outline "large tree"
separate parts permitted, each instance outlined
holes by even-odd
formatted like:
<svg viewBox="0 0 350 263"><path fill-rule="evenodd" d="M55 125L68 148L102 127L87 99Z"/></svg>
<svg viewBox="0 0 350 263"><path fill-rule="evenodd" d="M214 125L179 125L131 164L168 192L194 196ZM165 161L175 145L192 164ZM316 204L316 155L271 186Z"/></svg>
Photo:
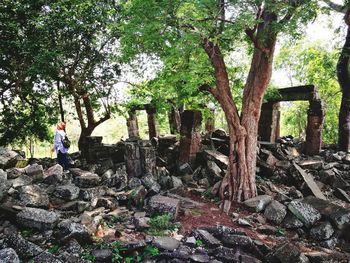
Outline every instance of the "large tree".
<svg viewBox="0 0 350 263"><path fill-rule="evenodd" d="M325 4L326 2L330 8L337 12L344 14L344 20L347 27L347 31L345 41L341 51L336 69L337 69L337 74L338 80L342 93L342 98L339 113L338 136L338 148L343 151L350 152L350 74L349 70L350 56L350 3L346 0L342 6L330 0L324 0Z"/></svg>
<svg viewBox="0 0 350 263"><path fill-rule="evenodd" d="M169 55L175 52L180 56L186 50L196 50L205 54L210 67L213 81L204 81L199 88L212 94L220 105L225 115L229 130L230 144L229 165L221 186L221 198L233 201L240 201L256 196L256 186L255 182L257 135L258 123L263 96L271 77L273 59L277 37L280 32L294 32L299 28L300 22L304 22L315 15L315 1L309 1L227 1L223 0L183 1L132 0L127 2L124 6L126 15L124 20L123 35L124 51L131 56L144 52L156 54L162 59L166 61ZM236 49L247 38L251 44L251 65L244 88L242 106L239 110L233 98L228 70L226 62L230 52ZM204 56L197 56L198 61Z"/></svg>

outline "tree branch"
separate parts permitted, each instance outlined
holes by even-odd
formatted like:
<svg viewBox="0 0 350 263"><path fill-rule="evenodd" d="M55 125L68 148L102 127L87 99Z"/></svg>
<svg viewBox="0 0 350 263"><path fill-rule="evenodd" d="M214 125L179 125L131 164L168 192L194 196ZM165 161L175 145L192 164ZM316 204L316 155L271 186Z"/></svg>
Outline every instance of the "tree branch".
<svg viewBox="0 0 350 263"><path fill-rule="evenodd" d="M258 49L264 53L268 54L270 51L269 49L265 48L261 45L256 37L255 32L255 30L250 29L246 29L245 31L246 35L247 35L254 45L254 47Z"/></svg>

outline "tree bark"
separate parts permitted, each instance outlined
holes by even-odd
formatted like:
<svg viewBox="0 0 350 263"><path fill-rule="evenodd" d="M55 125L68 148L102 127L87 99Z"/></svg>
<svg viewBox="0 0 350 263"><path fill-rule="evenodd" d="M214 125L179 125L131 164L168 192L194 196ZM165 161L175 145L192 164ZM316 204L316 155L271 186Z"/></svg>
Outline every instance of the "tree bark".
<svg viewBox="0 0 350 263"><path fill-rule="evenodd" d="M256 36L251 34L255 47L250 69L244 90L242 112L240 117L232 96L230 88L228 75L223 57L218 46L212 42L206 39L203 46L208 56L215 71L216 87L211 89L205 85L201 88L208 90L218 101L225 115L228 126L230 141L229 165L225 176L221 184L220 193L222 199L239 202L256 196L257 192L255 180L256 164L256 156L258 125L263 96L271 77L273 57L276 41L276 34L271 30L270 23L276 20L276 16L272 13L265 11L262 14L263 23L258 24ZM230 206L224 208L228 213ZM263 43L257 42L263 39Z"/></svg>
<svg viewBox="0 0 350 263"><path fill-rule="evenodd" d="M181 123L180 113L179 109L172 105L170 110L168 114L169 123L170 131L171 134L178 134L180 131L180 121Z"/></svg>
<svg viewBox="0 0 350 263"><path fill-rule="evenodd" d="M350 16L350 9L348 10L345 17L345 21L348 27L347 32L346 39L343 47L341 53L337 66L337 75L339 84L342 90L342 97L340 109L339 113L338 140L338 146L340 151L350 152L350 76L348 66L349 68L350 54L350 22L349 24Z"/></svg>

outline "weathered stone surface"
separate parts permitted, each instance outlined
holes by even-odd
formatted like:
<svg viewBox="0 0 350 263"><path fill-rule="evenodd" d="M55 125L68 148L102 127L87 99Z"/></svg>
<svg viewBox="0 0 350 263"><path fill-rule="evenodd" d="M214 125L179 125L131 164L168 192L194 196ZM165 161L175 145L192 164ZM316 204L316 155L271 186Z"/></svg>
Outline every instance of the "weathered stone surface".
<svg viewBox="0 0 350 263"><path fill-rule="evenodd" d="M270 202L270 203L266 208L264 214L265 217L270 221L276 224L280 224L283 220L285 217L287 213L287 210L285 206L277 201L274 200Z"/></svg>
<svg viewBox="0 0 350 263"><path fill-rule="evenodd" d="M55 184L63 181L63 168L61 165L57 164L53 166L52 166L44 172L44 183L51 184Z"/></svg>
<svg viewBox="0 0 350 263"><path fill-rule="evenodd" d="M206 254L192 254L194 255L190 255L189 257L192 261L197 262L205 263L210 262L210 257Z"/></svg>
<svg viewBox="0 0 350 263"><path fill-rule="evenodd" d="M90 203L82 201L71 201L59 207L60 210L65 211L72 211L78 213L80 213L86 210L90 205Z"/></svg>
<svg viewBox="0 0 350 263"><path fill-rule="evenodd" d="M205 158L210 161L214 161L221 169L226 170L228 166L229 160L227 156L220 153L221 152L210 150L207 150L203 151L204 158Z"/></svg>
<svg viewBox="0 0 350 263"><path fill-rule="evenodd" d="M6 170L7 174L7 179L15 179L19 177L20 175L24 174L24 169L20 168L11 168Z"/></svg>
<svg viewBox="0 0 350 263"><path fill-rule="evenodd" d="M130 201L131 199L133 203L134 204L139 207L143 206L144 205L144 201L146 197L147 193L147 192L146 188L142 185L141 185L136 188L132 190L128 193L128 197Z"/></svg>
<svg viewBox="0 0 350 263"><path fill-rule="evenodd" d="M156 213L160 214L169 213L172 217L175 221L177 217L180 204L180 201L176 199L167 197L165 196L157 195L150 198L148 206L150 214L154 214Z"/></svg>
<svg viewBox="0 0 350 263"><path fill-rule="evenodd" d="M254 212L258 212L263 211L268 204L272 201L272 197L268 195L259 195L255 197L247 200L242 203L250 210Z"/></svg>
<svg viewBox="0 0 350 263"><path fill-rule="evenodd" d="M312 228L310 231L310 235L313 239L320 240L326 240L330 238L333 235L334 231L333 227L332 226L329 222L325 222L321 224Z"/></svg>
<svg viewBox="0 0 350 263"><path fill-rule="evenodd" d="M277 246L272 253L267 256L267 262L286 263L295 263L299 261L300 254L301 254L298 248L292 244L290 243L284 243L282 244Z"/></svg>
<svg viewBox="0 0 350 263"><path fill-rule="evenodd" d="M59 218L59 216L54 212L41 209L37 208L31 208L27 207L17 214L17 222L26 227L30 228L34 228L40 231L43 231L51 229L55 226Z"/></svg>
<svg viewBox="0 0 350 263"><path fill-rule="evenodd" d="M141 180L143 184L146 188L147 190L151 190L152 189L155 193L155 194L159 193L161 188L156 179L151 173L146 173L141 179Z"/></svg>
<svg viewBox="0 0 350 263"><path fill-rule="evenodd" d="M95 187L91 188L80 188L79 194L79 198L85 201L90 201L95 198L96 198L105 194L105 190L103 188L99 187Z"/></svg>
<svg viewBox="0 0 350 263"><path fill-rule="evenodd" d="M171 184L172 188L178 189L183 187L183 184L181 178L175 176L171 176Z"/></svg>
<svg viewBox="0 0 350 263"><path fill-rule="evenodd" d="M11 180L12 184L13 189L14 188L17 188L21 186L28 185L32 184L32 178L28 176L23 174L24 175L21 175L17 178L13 180Z"/></svg>
<svg viewBox="0 0 350 263"><path fill-rule="evenodd" d="M310 205L302 202L301 201L293 200L293 201L289 203L288 208L299 220L303 222L305 226L310 227L316 223L321 217L321 214L314 208Z"/></svg>
<svg viewBox="0 0 350 263"><path fill-rule="evenodd" d="M304 171L301 167L294 163L293 164L294 166L301 176L305 182L307 186L314 195L316 197L321 199L326 200L326 198L321 191L315 182L312 176Z"/></svg>
<svg viewBox="0 0 350 263"><path fill-rule="evenodd" d="M292 214L287 214L287 215L283 221L283 226L287 229L295 229L299 228L303 226L303 223L296 217Z"/></svg>
<svg viewBox="0 0 350 263"><path fill-rule="evenodd" d="M33 164L24 168L25 173L30 177L32 178L34 182L37 181L41 181L43 179L44 175L43 166L38 164Z"/></svg>
<svg viewBox="0 0 350 263"><path fill-rule="evenodd" d="M0 263L20 263L19 257L18 256L14 249L10 248L0 249Z"/></svg>
<svg viewBox="0 0 350 263"><path fill-rule="evenodd" d="M244 247L248 247L252 245L252 243L253 243L251 238L247 236L234 234L224 233L222 237L222 240L223 244L229 247L233 246Z"/></svg>
<svg viewBox="0 0 350 263"><path fill-rule="evenodd" d="M98 262L112 262L112 254L113 256L112 250L108 249L97 249L92 251L92 255L95 257L95 261Z"/></svg>
<svg viewBox="0 0 350 263"><path fill-rule="evenodd" d="M202 229L197 229L196 231L195 229L195 234L198 238L199 239L203 241L208 247L213 248L217 247L221 245L221 242L211 234L207 231Z"/></svg>
<svg viewBox="0 0 350 263"><path fill-rule="evenodd" d="M21 259L29 259L42 253L44 251L39 246L35 244L24 239L21 235L12 233L14 234L7 235L5 241L5 242L7 246L14 249L17 253Z"/></svg>
<svg viewBox="0 0 350 263"><path fill-rule="evenodd" d="M232 262L232 259L235 257L236 249L229 248L221 246L215 250L215 254L217 259L222 261L223 262Z"/></svg>
<svg viewBox="0 0 350 263"><path fill-rule="evenodd" d="M78 187L74 185L63 185L61 186L57 186L55 189L53 194L57 197L68 201L78 198L80 190L79 187Z"/></svg>
<svg viewBox="0 0 350 263"><path fill-rule="evenodd" d="M340 206L334 204L329 201L325 200L323 200L310 196L304 199L303 198L303 202L308 204L320 212L320 214L331 221L331 223L339 229L343 229L346 225L350 223L350 210L344 208Z"/></svg>
<svg viewBox="0 0 350 263"><path fill-rule="evenodd" d="M57 229L56 234L57 236L61 242L66 242L69 240L73 239L77 240L80 244L84 244L91 243L91 238L88 232L88 230L84 225L70 221L69 219L65 220L64 220L57 225Z"/></svg>
<svg viewBox="0 0 350 263"><path fill-rule="evenodd" d="M350 196L343 190L339 188L336 188L335 192L334 190L334 195L338 198L348 203L350 203Z"/></svg>
<svg viewBox="0 0 350 263"><path fill-rule="evenodd" d="M33 257L32 262L39 263L46 263L50 262L51 263L64 263L66 262L62 261L50 253L45 251L44 252L38 255L34 258Z"/></svg>
<svg viewBox="0 0 350 263"><path fill-rule="evenodd" d="M21 186L18 191L19 193L19 200L21 204L21 205L25 206L36 207L40 207L44 208L48 207L49 203L49 197L45 190L40 187L37 185L27 185L25 186Z"/></svg>
<svg viewBox="0 0 350 263"><path fill-rule="evenodd" d="M116 199L112 198L108 198L102 197L100 199L99 197L96 203L96 207L104 207L104 208L113 210L114 209L117 207L118 207L118 203Z"/></svg>
<svg viewBox="0 0 350 263"><path fill-rule="evenodd" d="M0 169L4 169L14 167L18 159L19 160L23 158L16 152L11 150L9 150L5 149L7 148L0 147Z"/></svg>
<svg viewBox="0 0 350 263"><path fill-rule="evenodd" d="M318 170L323 168L324 164L322 160L321 159L317 159L313 158L312 160L310 157L310 159L299 161L298 164L301 168L305 169L309 169Z"/></svg>
<svg viewBox="0 0 350 263"><path fill-rule="evenodd" d="M13 184L9 181L3 178L0 178L0 201L6 196L8 192L12 185Z"/></svg>
<svg viewBox="0 0 350 263"><path fill-rule="evenodd" d="M100 178L99 176L95 174L90 174L92 175L77 176L74 180L74 184L79 187L84 188L92 188L98 186L100 183Z"/></svg>
<svg viewBox="0 0 350 263"><path fill-rule="evenodd" d="M180 246L180 241L177 240L171 237L156 237L152 242L154 246L160 249L162 249L172 251L176 249Z"/></svg>

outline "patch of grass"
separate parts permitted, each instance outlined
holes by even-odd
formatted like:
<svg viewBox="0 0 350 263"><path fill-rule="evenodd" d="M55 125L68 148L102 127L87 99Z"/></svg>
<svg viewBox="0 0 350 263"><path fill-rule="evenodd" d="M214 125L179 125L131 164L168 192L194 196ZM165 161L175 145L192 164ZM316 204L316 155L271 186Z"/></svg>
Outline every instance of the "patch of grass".
<svg viewBox="0 0 350 263"><path fill-rule="evenodd" d="M195 242L196 247L199 247L203 245L203 241L199 239L198 238Z"/></svg>
<svg viewBox="0 0 350 263"><path fill-rule="evenodd" d="M52 246L48 248L48 252L52 254L57 254L60 248L60 246L58 245L52 245Z"/></svg>
<svg viewBox="0 0 350 263"><path fill-rule="evenodd" d="M173 231L178 228L179 228L180 224L175 224L171 222L172 218L171 214L167 213L163 215L159 215L151 218L148 223L150 227L147 232L149 235L158 236L166 236L168 231Z"/></svg>
<svg viewBox="0 0 350 263"><path fill-rule="evenodd" d="M24 238L26 238L30 237L34 235L34 231L31 229L26 229L21 232L21 233Z"/></svg>
<svg viewBox="0 0 350 263"><path fill-rule="evenodd" d="M144 250L143 256L146 257L154 257L158 255L159 255L159 251L158 248L155 247L151 245L147 245Z"/></svg>
<svg viewBox="0 0 350 263"><path fill-rule="evenodd" d="M96 257L89 252L84 252L83 254L82 252L81 258L85 260L95 261L96 259Z"/></svg>

